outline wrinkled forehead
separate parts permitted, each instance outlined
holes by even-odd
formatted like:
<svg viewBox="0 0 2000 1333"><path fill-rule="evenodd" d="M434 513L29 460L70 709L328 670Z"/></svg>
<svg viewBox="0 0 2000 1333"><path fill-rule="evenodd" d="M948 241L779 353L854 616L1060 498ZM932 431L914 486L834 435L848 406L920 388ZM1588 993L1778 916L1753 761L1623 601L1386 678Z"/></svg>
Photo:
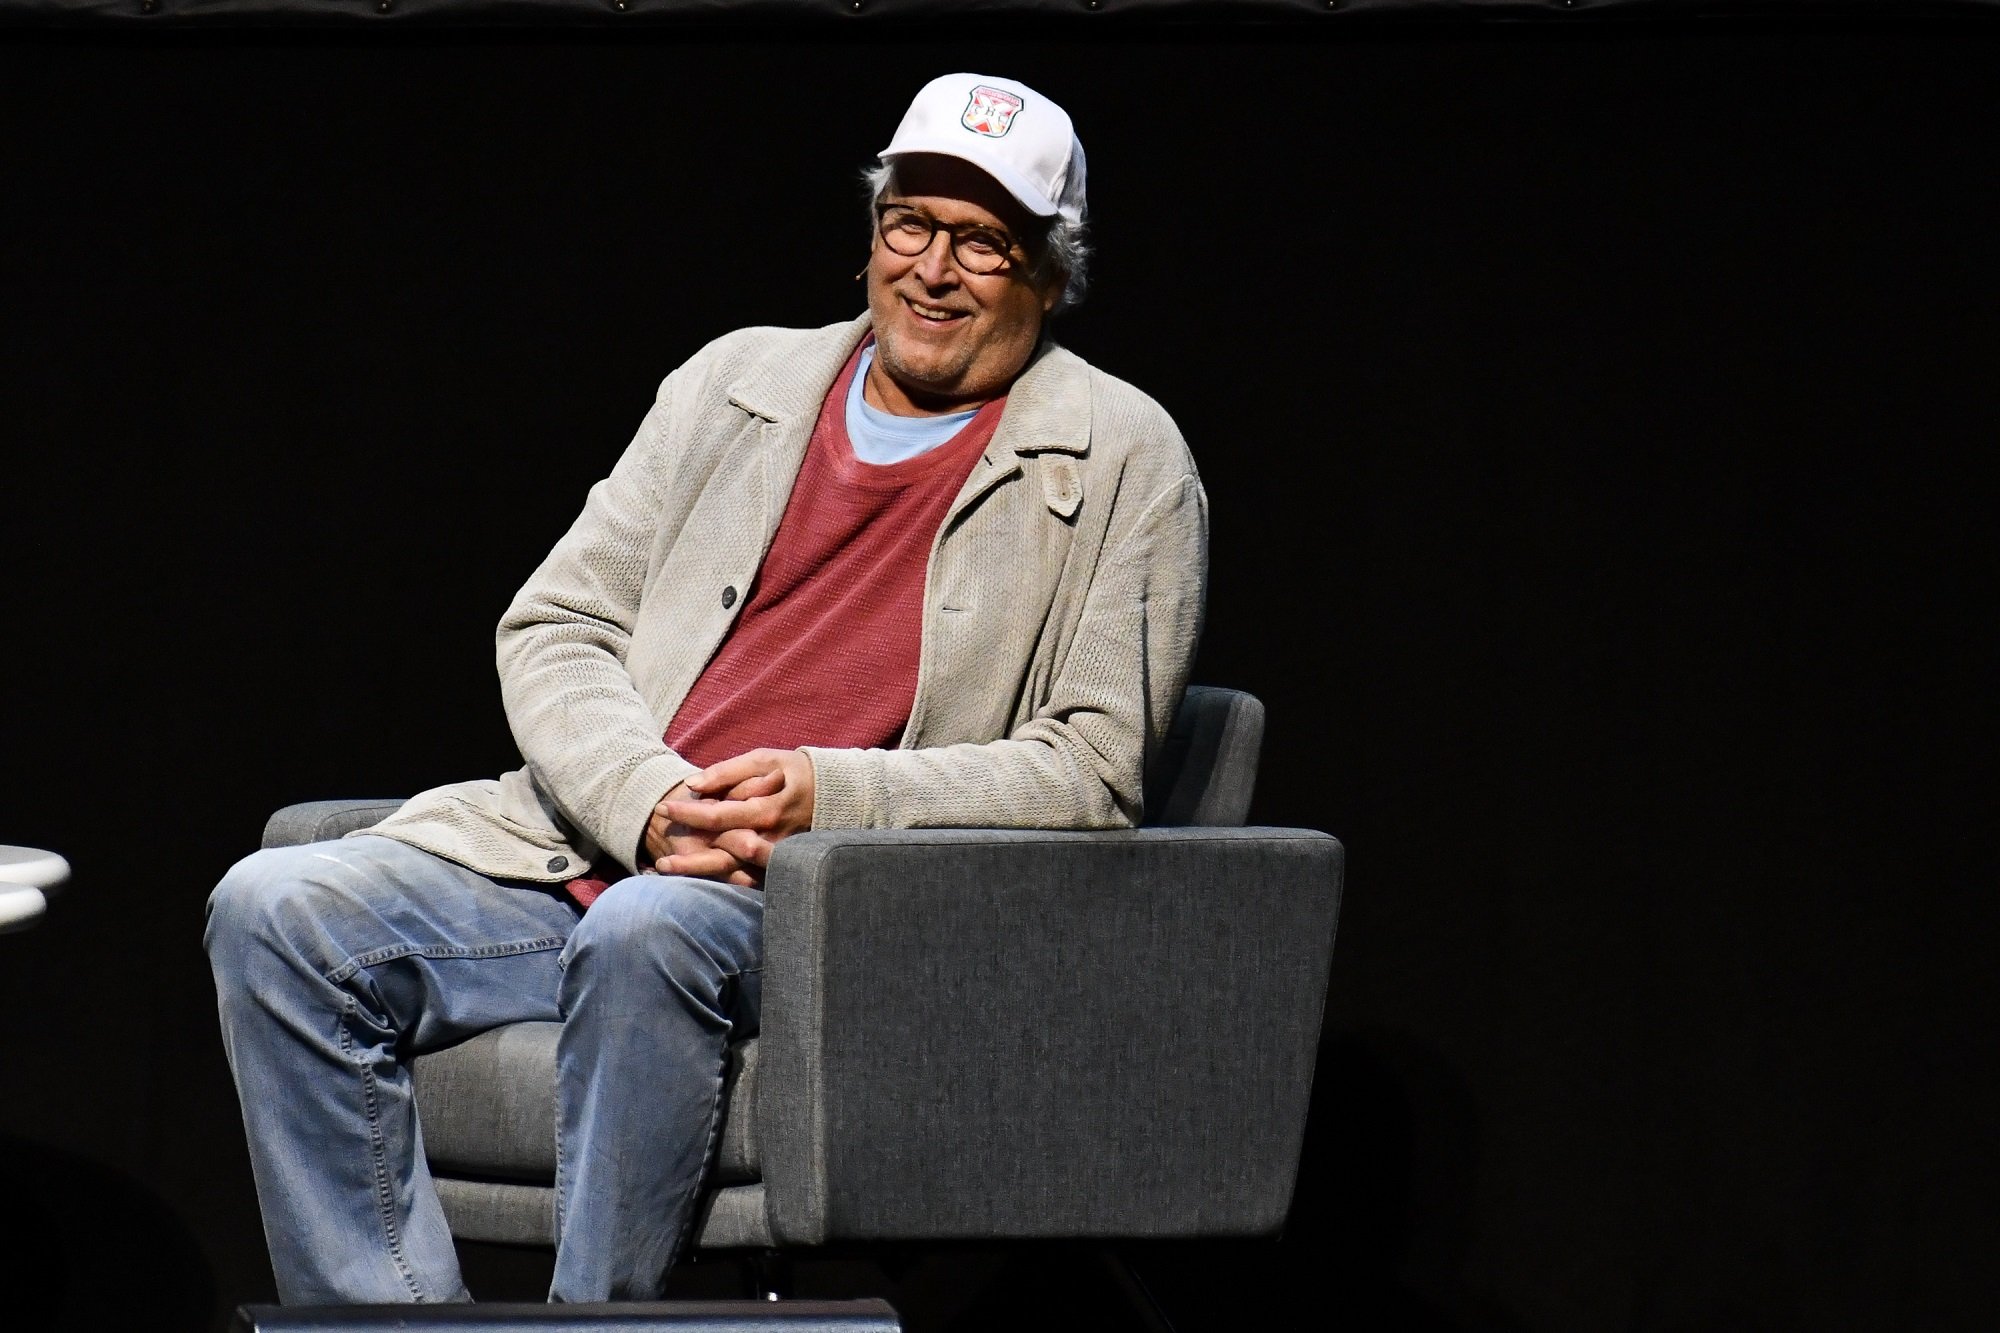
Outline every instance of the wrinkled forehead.
<svg viewBox="0 0 2000 1333"><path fill-rule="evenodd" d="M998 182L968 161L936 154L906 154L894 158L892 179L884 198L919 203L943 221L997 225L1017 236L1032 235L1041 230L1040 220L1033 217Z"/></svg>

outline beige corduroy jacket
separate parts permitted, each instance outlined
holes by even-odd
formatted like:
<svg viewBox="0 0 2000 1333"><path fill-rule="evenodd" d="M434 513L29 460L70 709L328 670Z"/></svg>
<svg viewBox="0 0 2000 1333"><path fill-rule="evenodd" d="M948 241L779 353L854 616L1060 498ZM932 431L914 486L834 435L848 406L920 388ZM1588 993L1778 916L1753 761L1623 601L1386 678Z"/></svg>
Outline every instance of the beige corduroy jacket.
<svg viewBox="0 0 2000 1333"><path fill-rule="evenodd" d="M1048 343L1012 387L999 428L950 508L927 563L917 686L910 718L897 750L806 749L815 769L814 827L1122 827L1139 822L1146 760L1161 742L1187 681L1202 621L1206 574L1207 501L1187 448L1164 409L1140 392ZM496 654L505 709L527 766L503 777L424 791L372 829L496 877L558 882L605 858L631 870L655 802L697 768L663 745L662 733L739 614L782 515L825 395L869 325L866 318L817 330L749 328L716 340L667 378L631 444L499 622Z"/></svg>

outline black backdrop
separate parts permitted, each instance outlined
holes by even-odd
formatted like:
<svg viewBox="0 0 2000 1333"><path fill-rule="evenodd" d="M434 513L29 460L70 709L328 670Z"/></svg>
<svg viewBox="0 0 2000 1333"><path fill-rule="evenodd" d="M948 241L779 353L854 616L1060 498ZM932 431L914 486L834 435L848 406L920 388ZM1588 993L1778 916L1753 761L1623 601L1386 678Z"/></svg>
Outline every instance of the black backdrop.
<svg viewBox="0 0 2000 1333"><path fill-rule="evenodd" d="M1128 28L1110 40L984 25L835 40L752 29L630 36L0 38L0 570L0 840L62 849L77 878L41 929L0 939L0 1155L13 1306L93 1300L169 1329L270 1289L198 936L203 895L276 806L299 798L399 794L514 764L491 670L492 622L630 434L661 375L713 335L746 323L822 324L854 313L864 227L855 177L924 78L960 66L1015 74L1068 103L1090 148L1100 282L1063 339L1164 401L1195 446L1214 506L1213 599L1197 677L1259 692L1272 716L1256 821L1328 828L1350 845L1349 892L1294 1223L1283 1242L1140 1249L1138 1265L1188 1328L1242 1327L1306 1294L1355 1326L1529 1330L1980 1327L1994 1232L1971 1144L1986 1136L1981 933L1993 926L1987 709L1996 310L1991 177L2000 135L2000 28L1645 24L1584 30ZM914 1318L956 1328L1009 1326L1044 1291L1110 1328L1104 1279L1072 1256L955 1254L822 1271L822 1287L906 1281ZM495 1293L532 1290L534 1258L475 1252L474 1273Z"/></svg>

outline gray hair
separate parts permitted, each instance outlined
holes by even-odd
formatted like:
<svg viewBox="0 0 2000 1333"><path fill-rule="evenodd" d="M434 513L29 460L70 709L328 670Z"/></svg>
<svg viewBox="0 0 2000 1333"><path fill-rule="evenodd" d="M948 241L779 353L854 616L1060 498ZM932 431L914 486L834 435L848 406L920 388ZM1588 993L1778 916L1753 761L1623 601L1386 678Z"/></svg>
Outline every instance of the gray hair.
<svg viewBox="0 0 2000 1333"><path fill-rule="evenodd" d="M1057 214L1035 234L1023 237L1031 256L1030 277L1039 285L1054 271L1064 276L1063 290L1051 312L1052 317L1077 305L1085 295L1092 249L1085 221L1073 222ZM883 163L863 170L862 174L871 213L871 230L874 221L873 208L892 187L894 172L893 163Z"/></svg>

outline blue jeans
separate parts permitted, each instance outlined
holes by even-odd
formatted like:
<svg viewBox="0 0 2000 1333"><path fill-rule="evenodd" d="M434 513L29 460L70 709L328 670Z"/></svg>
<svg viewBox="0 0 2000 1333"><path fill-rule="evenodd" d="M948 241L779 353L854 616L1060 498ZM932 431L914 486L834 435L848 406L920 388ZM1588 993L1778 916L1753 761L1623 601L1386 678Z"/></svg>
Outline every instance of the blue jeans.
<svg viewBox="0 0 2000 1333"><path fill-rule="evenodd" d="M234 865L210 897L205 942L216 980L223 1038L243 1110L258 1195L280 1297L286 1304L469 1300L424 1153L407 1060L510 1021L558 1020L558 1251L551 1300L654 1299L689 1230L716 1139L727 1043L756 1033L761 992L762 894L700 879L648 875L614 883L582 917L556 887L495 880L389 838L369 836L259 852Z"/></svg>

